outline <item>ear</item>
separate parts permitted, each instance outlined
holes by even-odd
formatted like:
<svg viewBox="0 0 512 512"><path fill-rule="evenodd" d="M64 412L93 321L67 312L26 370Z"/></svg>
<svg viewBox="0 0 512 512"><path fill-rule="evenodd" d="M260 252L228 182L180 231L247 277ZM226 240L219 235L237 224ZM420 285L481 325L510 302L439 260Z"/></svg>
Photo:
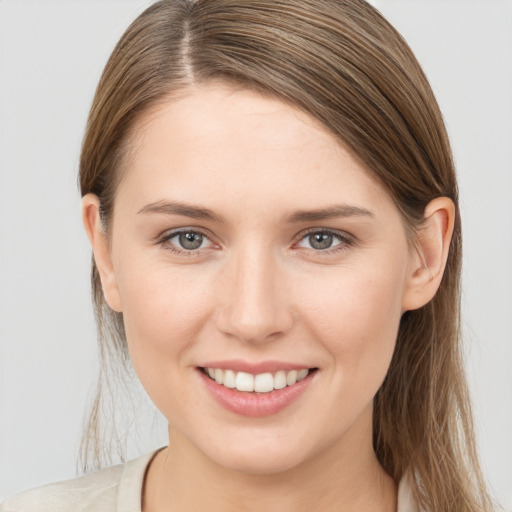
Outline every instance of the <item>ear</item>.
<svg viewBox="0 0 512 512"><path fill-rule="evenodd" d="M430 202L425 209L423 221L417 232L417 242L412 250L409 265L406 287L403 299L402 308L403 312L420 308L429 302L435 295L441 282L446 264L455 221L455 207L453 201L446 197L439 197Z"/></svg>
<svg viewBox="0 0 512 512"><path fill-rule="evenodd" d="M86 194L82 200L82 219L86 232L91 244L96 265L98 270L105 299L110 308L117 312L122 312L120 296L114 271L111 259L111 254L107 236L101 221L100 212L100 205L99 198L93 194Z"/></svg>

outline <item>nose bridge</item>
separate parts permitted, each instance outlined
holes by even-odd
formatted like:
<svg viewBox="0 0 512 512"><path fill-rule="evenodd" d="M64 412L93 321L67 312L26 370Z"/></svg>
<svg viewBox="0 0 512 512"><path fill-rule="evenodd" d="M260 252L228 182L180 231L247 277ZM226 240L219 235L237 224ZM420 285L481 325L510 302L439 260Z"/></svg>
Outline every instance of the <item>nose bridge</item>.
<svg viewBox="0 0 512 512"><path fill-rule="evenodd" d="M286 331L291 327L292 317L283 284L283 276L280 270L280 265L271 247L266 247L259 244L247 244L235 252L225 268L225 277L224 299L221 312L219 326L222 331L248 342L261 342Z"/></svg>

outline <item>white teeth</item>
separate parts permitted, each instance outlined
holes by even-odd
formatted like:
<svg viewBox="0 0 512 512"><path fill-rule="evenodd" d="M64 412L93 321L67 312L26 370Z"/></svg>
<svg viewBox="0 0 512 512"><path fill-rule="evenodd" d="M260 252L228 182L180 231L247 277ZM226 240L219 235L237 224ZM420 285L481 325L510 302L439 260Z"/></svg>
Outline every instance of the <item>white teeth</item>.
<svg viewBox="0 0 512 512"><path fill-rule="evenodd" d="M282 389L282 388L286 387L286 372L282 370L276 373L274 379L274 388L277 389Z"/></svg>
<svg viewBox="0 0 512 512"><path fill-rule="evenodd" d="M288 386L290 386L296 383L297 381L297 376L298 372L295 370L291 370L293 371L288 372L286 380Z"/></svg>
<svg viewBox="0 0 512 512"><path fill-rule="evenodd" d="M264 393L274 390L274 379L271 373L265 373L263 374L259 374L255 376L254 383L254 391Z"/></svg>
<svg viewBox="0 0 512 512"><path fill-rule="evenodd" d="M309 371L308 369L303 369L299 371L298 370L297 378L297 382L301 381L302 380L308 375Z"/></svg>
<svg viewBox="0 0 512 512"><path fill-rule="evenodd" d="M270 373L266 373L254 375L244 372L236 372L231 370L227 370L211 368L205 368L206 373L219 384L232 389L236 388L238 391L249 392L266 393L271 391L285 388L287 386L291 386L304 379L309 373L309 369L293 370L287 372L283 370L279 370L274 374Z"/></svg>
<svg viewBox="0 0 512 512"><path fill-rule="evenodd" d="M235 388L236 386L236 375L234 371L230 370L226 370L224 373L224 380L223 385L226 387L231 388Z"/></svg>
<svg viewBox="0 0 512 512"><path fill-rule="evenodd" d="M254 376L251 374L243 372L238 372L236 378L236 389L240 391L245 391L247 392L254 391Z"/></svg>

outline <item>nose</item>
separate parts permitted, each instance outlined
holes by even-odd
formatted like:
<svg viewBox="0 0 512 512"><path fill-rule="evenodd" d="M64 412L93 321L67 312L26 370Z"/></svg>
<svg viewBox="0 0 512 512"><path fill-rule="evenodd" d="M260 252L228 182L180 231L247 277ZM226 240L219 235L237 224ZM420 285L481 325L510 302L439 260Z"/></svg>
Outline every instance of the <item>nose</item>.
<svg viewBox="0 0 512 512"><path fill-rule="evenodd" d="M271 251L261 248L257 250L249 250L241 252L225 265L220 284L220 304L217 316L217 327L225 334L235 337L244 342L256 344L263 343L277 338L290 330L293 323L293 311L287 299L286 280L275 257L272 256Z"/></svg>

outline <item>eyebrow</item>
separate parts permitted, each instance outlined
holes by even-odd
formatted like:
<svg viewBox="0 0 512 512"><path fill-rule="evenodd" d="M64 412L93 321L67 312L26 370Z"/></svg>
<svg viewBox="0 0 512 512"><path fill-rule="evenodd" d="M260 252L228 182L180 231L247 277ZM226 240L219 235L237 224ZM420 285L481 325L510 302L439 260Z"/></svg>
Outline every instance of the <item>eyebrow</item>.
<svg viewBox="0 0 512 512"><path fill-rule="evenodd" d="M171 215L179 215L201 220L208 220L216 222L223 222L223 218L209 209L177 201L159 201L147 205L137 212L140 214L146 214L155 213Z"/></svg>
<svg viewBox="0 0 512 512"><path fill-rule="evenodd" d="M370 210L354 205L339 204L320 209L310 210L299 210L284 216L281 222L291 224L305 222L310 222L345 217L364 216L374 218L374 213ZM179 215L200 220L207 220L220 223L224 222L224 218L209 209L190 204L177 201L158 201L147 205L137 212L139 214L149 214L154 213L172 215Z"/></svg>
<svg viewBox="0 0 512 512"><path fill-rule="evenodd" d="M358 206L341 204L339 205L334 205L324 208L316 210L302 210L294 212L284 217L284 222L291 223L312 222L322 220L326 220L343 217L365 216L367 217L374 218L375 216L373 212L367 209Z"/></svg>

